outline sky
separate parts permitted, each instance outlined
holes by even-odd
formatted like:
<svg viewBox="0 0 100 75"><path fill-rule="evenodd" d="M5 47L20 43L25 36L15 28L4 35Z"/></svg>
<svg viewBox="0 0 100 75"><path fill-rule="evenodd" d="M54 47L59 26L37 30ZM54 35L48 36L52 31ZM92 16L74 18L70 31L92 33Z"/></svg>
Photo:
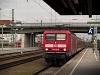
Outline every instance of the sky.
<svg viewBox="0 0 100 75"><path fill-rule="evenodd" d="M12 20L12 9L14 9L14 20L17 21L21 21L23 23L40 23L42 19L42 22L71 22L69 23L74 22L84 22L91 21L95 21L96 17L98 20L100 17L100 15L93 15L92 18L88 18L90 17L87 15L60 15L55 11L48 5L42 0L0 0L0 10L1 8L0 13L0 19L5 20ZM86 33L85 36L90 39L91 37L92 36L88 36ZM80 34L78 34L79 37L81 35L82 38L84 35L83 36Z"/></svg>
<svg viewBox="0 0 100 75"><path fill-rule="evenodd" d="M11 20L12 18L12 9L14 9L14 19L15 21L19 21L28 23L41 22L41 20L44 22L84 22L91 21L91 19L96 19L96 16L95 15L91 17L90 19L88 15L76 15L78 16L72 15L60 15L55 11L48 5L42 0L0 0L0 8L3 10L0 10L1 14L0 12L0 18L3 19L7 19ZM100 16L97 16L98 19ZM76 19L78 20L75 20Z"/></svg>

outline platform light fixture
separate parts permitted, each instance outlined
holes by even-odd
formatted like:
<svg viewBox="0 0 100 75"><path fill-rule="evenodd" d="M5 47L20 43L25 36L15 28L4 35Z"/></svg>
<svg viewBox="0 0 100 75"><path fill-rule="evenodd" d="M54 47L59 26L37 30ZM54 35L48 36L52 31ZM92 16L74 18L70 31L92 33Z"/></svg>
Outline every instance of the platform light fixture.
<svg viewBox="0 0 100 75"><path fill-rule="evenodd" d="M80 10L79 15L82 15L82 12Z"/></svg>
<svg viewBox="0 0 100 75"><path fill-rule="evenodd" d="M73 1L75 4L79 4L79 1L78 0L74 0Z"/></svg>
<svg viewBox="0 0 100 75"><path fill-rule="evenodd" d="M66 8L68 8L68 7L65 2L64 0L62 0L62 1Z"/></svg>

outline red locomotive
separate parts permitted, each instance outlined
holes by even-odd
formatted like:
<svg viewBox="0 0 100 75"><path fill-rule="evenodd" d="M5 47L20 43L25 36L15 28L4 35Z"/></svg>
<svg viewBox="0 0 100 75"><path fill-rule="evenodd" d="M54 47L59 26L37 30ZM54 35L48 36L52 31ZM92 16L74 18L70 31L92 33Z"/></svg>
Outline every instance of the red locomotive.
<svg viewBox="0 0 100 75"><path fill-rule="evenodd" d="M81 50L84 48L84 41L76 36L76 35L72 33L68 30L46 30L43 34L43 42L44 56L45 60L48 64L55 63L65 63L67 61L68 57L72 56L72 55Z"/></svg>
<svg viewBox="0 0 100 75"><path fill-rule="evenodd" d="M16 46L14 47L21 47L21 41L16 41L14 45Z"/></svg>

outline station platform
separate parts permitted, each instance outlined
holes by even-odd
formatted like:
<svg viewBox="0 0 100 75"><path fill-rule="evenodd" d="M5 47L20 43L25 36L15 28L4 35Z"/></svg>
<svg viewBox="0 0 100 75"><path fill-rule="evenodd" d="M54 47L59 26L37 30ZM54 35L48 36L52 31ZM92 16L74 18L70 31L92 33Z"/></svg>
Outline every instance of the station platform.
<svg viewBox="0 0 100 75"><path fill-rule="evenodd" d="M69 61L63 66L62 66L60 70L55 73L54 75L100 75L100 60L98 59L97 58L95 51L94 54L92 48L88 48L86 49L85 49L82 51L77 55Z"/></svg>
<svg viewBox="0 0 100 75"><path fill-rule="evenodd" d="M23 53L22 52L28 51L37 50L43 49L40 47L30 47L26 48L2 48L4 49L0 48L0 55L5 54L14 53L19 52Z"/></svg>

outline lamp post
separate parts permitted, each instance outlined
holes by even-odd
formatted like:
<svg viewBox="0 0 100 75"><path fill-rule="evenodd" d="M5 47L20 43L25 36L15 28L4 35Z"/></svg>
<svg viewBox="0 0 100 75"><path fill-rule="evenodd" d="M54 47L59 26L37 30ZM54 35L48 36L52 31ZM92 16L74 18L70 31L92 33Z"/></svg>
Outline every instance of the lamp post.
<svg viewBox="0 0 100 75"><path fill-rule="evenodd" d="M24 28L22 26L21 31L21 37L23 35L22 32L22 31ZM21 38L20 42L21 40L21 48L22 46L22 37L19 38Z"/></svg>
<svg viewBox="0 0 100 75"><path fill-rule="evenodd" d="M3 35L3 28L7 26L3 25L1 26L2 28L2 51L3 49L3 38L4 40Z"/></svg>
<svg viewBox="0 0 100 75"><path fill-rule="evenodd" d="M3 49L3 24L2 26L2 51Z"/></svg>
<svg viewBox="0 0 100 75"><path fill-rule="evenodd" d="M16 29L18 28L14 29L15 33L15 39L14 43L17 44L15 43L16 41L16 31L19 29ZM15 47L16 49L16 44Z"/></svg>
<svg viewBox="0 0 100 75"><path fill-rule="evenodd" d="M2 51L3 49L3 24L2 26ZM2 9L0 7L0 21L1 19L1 11Z"/></svg>

